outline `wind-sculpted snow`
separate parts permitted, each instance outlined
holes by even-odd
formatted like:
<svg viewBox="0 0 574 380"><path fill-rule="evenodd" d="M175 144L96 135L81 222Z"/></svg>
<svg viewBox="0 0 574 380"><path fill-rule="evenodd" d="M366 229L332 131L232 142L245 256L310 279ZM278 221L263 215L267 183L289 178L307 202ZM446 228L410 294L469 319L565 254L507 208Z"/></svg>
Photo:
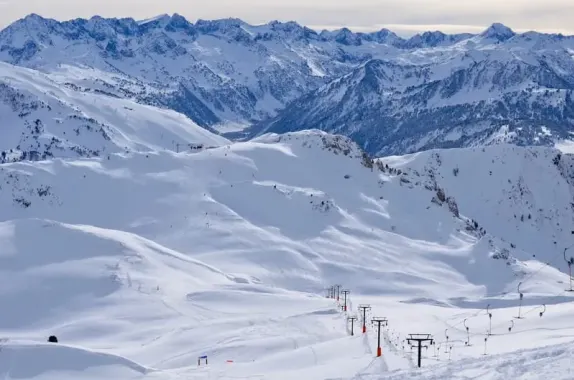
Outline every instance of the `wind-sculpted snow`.
<svg viewBox="0 0 574 380"><path fill-rule="evenodd" d="M572 342L570 292L562 252L568 245L572 227L570 156L553 149L506 146L428 152L414 155L373 159L347 137L311 130L280 135L268 134L251 141L178 152L166 149L130 150L103 156L0 163L0 328L0 377L32 379L102 378L168 379L237 378L280 379L304 378L325 379L377 378L407 376L415 361L403 339L410 333L430 333L442 345L448 332L452 367L446 367L445 344L436 358L433 346L424 351L423 366L436 368L436 374L467 373L483 368L484 336L490 328L487 355L521 355L515 351ZM334 300L324 298L324 287L338 283L351 290L346 314ZM371 304L367 335L360 335L361 322L356 320L352 337L346 319L361 304ZM390 320L383 337L383 359L374 359L377 335L369 320L380 315ZM540 350L542 375L554 359ZM493 358L491 364L503 375L505 367ZM209 364L197 366L198 357L208 355ZM49 335L57 335L59 343L47 344ZM518 285L524 297L519 309ZM477 379L488 379L486 372L477 374ZM489 326L487 304L493 316Z"/></svg>

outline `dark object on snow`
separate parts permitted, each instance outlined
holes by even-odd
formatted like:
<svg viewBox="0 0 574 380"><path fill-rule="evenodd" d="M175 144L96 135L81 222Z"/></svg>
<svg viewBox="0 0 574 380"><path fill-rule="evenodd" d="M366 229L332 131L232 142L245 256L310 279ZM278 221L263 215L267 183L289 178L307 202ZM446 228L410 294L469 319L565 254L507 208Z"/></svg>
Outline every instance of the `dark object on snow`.
<svg viewBox="0 0 574 380"><path fill-rule="evenodd" d="M48 338L48 342L55 343L59 342L58 341L57 337L53 335L52 335Z"/></svg>

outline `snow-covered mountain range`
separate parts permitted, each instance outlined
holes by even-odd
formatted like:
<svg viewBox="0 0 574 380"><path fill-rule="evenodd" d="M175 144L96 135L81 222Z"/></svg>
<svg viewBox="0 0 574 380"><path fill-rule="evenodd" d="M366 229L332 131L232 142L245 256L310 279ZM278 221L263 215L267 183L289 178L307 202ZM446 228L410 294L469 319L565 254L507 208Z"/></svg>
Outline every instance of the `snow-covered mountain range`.
<svg viewBox="0 0 574 380"><path fill-rule="evenodd" d="M16 22L0 32L0 61L45 72L59 85L75 91L131 100L142 104L171 109L184 114L201 127L238 137L314 128L350 136L371 154L403 154L431 148L473 146L504 142L526 145L552 145L555 141L570 138L573 122L572 91L574 87L574 37L532 32L517 34L503 25L495 23L481 34L446 35L440 32L428 32L405 39L386 29L371 33L355 33L347 29L317 32L293 22L275 22L254 26L237 19L191 22L176 14L147 20L91 18L60 22L32 15ZM54 121L41 119L42 123L49 124Z"/></svg>
<svg viewBox="0 0 574 380"><path fill-rule="evenodd" d="M42 380L103 379L173 380L178 379L410 379L548 379L571 380L573 297L567 263L574 255L574 156L546 146L521 147L511 143L549 145L570 134L571 38L531 33L518 35L496 23L481 35L427 33L405 40L388 31L364 34L346 30L318 33L291 22L252 26L237 20L199 21L193 24L177 15L142 21L95 18L60 23L31 14L0 33L0 139L0 377ZM431 333L436 343L423 352L423 371L415 370L416 356L405 341L410 333ZM339 283L351 291L346 312L337 301L324 297L325 288ZM347 318L357 314L359 304L369 304L365 334L359 335L360 317L351 336ZM382 336L383 356L375 359L377 334L370 322L375 315L389 318ZM459 147L401 154L435 146ZM44 343L52 333L60 339L57 345ZM290 131L313 126L342 134L336 135L316 129ZM236 136L256 136L249 141L233 142Z"/></svg>

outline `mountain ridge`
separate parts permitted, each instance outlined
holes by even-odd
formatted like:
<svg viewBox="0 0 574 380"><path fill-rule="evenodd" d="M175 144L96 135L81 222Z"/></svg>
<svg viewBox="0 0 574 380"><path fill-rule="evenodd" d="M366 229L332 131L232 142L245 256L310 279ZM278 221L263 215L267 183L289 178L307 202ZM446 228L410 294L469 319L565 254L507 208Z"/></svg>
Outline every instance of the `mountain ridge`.
<svg viewBox="0 0 574 380"><path fill-rule="evenodd" d="M239 19L199 20L192 24L178 13L139 21L130 18L108 19L98 16L61 22L32 15L17 21L0 32L0 61L44 72L63 86L79 91L123 98L147 105L175 110L209 131L240 140L266 133L318 128L329 132L350 136L374 155L404 154L426 149L490 144L502 141L525 145L552 145L557 141L570 139L574 126L572 94L574 85L574 37L534 32L518 33L499 23L494 23L479 34L448 34L427 31L405 40L387 29L369 33L355 33L347 28L318 32L294 22L273 21L262 25L250 25Z"/></svg>
<svg viewBox="0 0 574 380"><path fill-rule="evenodd" d="M438 30L430 30L418 33L408 38L401 37L391 30L385 27L369 32L355 32L347 27L341 27L337 29L316 29L305 26L293 20L289 21L272 20L266 23L251 24L238 18L232 17L208 20L199 18L195 23L190 21L176 12L170 15L166 13L145 19L139 20L129 17L118 18L112 17L108 18L96 15L88 19L84 18L78 18L61 21L44 17L36 13L32 13L2 28L3 30L12 28L21 23L26 24L30 22L46 22L51 25L83 25L107 21L120 27L115 31L133 32L136 26L141 28L140 33L153 28L162 28L171 31L177 28L193 28L205 32L216 30L238 28L243 26L261 30L261 34L268 28L275 31L305 31L310 36L315 36L319 38L339 38L343 44L346 40L342 37L347 36L351 38L360 37L369 40L382 42L381 36L396 38L401 41L397 46L408 48L420 47L415 41L438 41L450 36L450 40L458 40L466 38L479 36L489 38L494 38L503 41L516 36L533 35L541 35L562 38L569 38L574 36L561 33L555 33L539 32L532 30L517 33L503 23L495 22L488 26L480 33L465 32L448 34ZM261 35L255 35L254 38L265 38Z"/></svg>

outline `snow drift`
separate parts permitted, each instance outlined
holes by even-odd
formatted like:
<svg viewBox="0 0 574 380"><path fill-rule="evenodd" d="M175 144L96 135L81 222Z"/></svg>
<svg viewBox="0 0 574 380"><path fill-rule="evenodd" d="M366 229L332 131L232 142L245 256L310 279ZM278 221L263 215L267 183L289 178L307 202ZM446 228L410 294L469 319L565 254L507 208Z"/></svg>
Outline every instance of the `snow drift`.
<svg viewBox="0 0 574 380"><path fill-rule="evenodd" d="M80 377L84 379L96 379L104 377L117 378L142 378L152 371L125 358L105 353L90 351L82 348L56 344L41 344L29 342L10 342L1 346L3 359L0 363L0 373L7 378L23 378L46 379L53 378L54 372L62 379L72 379Z"/></svg>

